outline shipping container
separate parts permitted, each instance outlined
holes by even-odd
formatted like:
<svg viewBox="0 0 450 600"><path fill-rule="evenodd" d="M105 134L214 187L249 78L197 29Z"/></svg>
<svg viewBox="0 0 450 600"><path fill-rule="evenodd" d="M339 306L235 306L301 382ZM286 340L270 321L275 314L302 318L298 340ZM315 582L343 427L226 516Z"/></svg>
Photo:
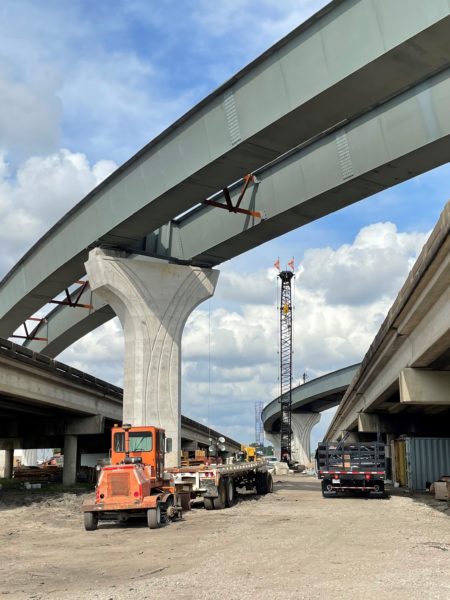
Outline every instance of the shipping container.
<svg viewBox="0 0 450 600"><path fill-rule="evenodd" d="M417 437L415 438L405 438L405 447L408 487L414 491L424 491L426 488L426 483L437 481L442 475L450 475L450 438L424 437Z"/></svg>

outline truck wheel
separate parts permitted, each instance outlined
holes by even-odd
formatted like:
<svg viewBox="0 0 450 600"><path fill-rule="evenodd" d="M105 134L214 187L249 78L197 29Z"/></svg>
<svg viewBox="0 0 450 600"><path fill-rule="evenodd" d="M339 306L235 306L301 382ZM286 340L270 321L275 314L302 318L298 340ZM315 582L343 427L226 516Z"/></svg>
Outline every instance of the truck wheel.
<svg viewBox="0 0 450 600"><path fill-rule="evenodd" d="M92 531L97 529L98 525L98 515L97 513L89 512L85 512L84 515L84 522L85 530L88 531Z"/></svg>
<svg viewBox="0 0 450 600"><path fill-rule="evenodd" d="M161 519L164 523L167 523L173 518L174 514L173 508L174 504L174 498L171 494L167 499L162 508L162 512Z"/></svg>
<svg viewBox="0 0 450 600"><path fill-rule="evenodd" d="M325 498L329 498L336 497L337 493L335 490L329 490L328 488L330 485L329 480L322 480L321 489L322 487L322 496Z"/></svg>
<svg viewBox="0 0 450 600"><path fill-rule="evenodd" d="M206 510L214 510L213 499L208 497L204 497L203 499L204 503L204 506Z"/></svg>
<svg viewBox="0 0 450 600"><path fill-rule="evenodd" d="M235 488L234 481L231 477L226 480L225 484L226 494L226 506L228 507L232 507L236 502L236 493Z"/></svg>
<svg viewBox="0 0 450 600"><path fill-rule="evenodd" d="M337 496L337 493L334 491L329 492L331 491L322 490L322 496L325 498L333 498Z"/></svg>
<svg viewBox="0 0 450 600"><path fill-rule="evenodd" d="M266 487L267 493L272 493L273 491L273 479L271 474L270 473L266 473Z"/></svg>
<svg viewBox="0 0 450 600"><path fill-rule="evenodd" d="M263 495L267 493L267 482L266 473L257 472L256 474L255 481L256 493L259 495Z"/></svg>
<svg viewBox="0 0 450 600"><path fill-rule="evenodd" d="M226 506L226 490L225 483L222 479L219 483L218 490L218 497L213 498L213 501L214 509L219 510L223 510Z"/></svg>
<svg viewBox="0 0 450 600"><path fill-rule="evenodd" d="M384 498L385 496L384 481L380 481L374 486L374 490L369 493L370 497L380 498Z"/></svg>
<svg viewBox="0 0 450 600"><path fill-rule="evenodd" d="M147 510L147 519L148 527L151 529L155 529L160 528L161 524L161 510L158 502L156 508Z"/></svg>

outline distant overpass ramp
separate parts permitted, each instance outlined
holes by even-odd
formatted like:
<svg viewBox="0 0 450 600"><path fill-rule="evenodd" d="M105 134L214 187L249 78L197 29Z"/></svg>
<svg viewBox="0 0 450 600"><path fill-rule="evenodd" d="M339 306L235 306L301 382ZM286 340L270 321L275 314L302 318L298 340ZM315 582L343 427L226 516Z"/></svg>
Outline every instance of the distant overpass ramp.
<svg viewBox="0 0 450 600"><path fill-rule="evenodd" d="M293 436L292 441L294 458L304 464L310 461L310 439L312 427L319 422L321 412L338 405L359 369L360 364L355 364L311 380L299 385L292 390L292 430ZM279 396L263 408L261 417L263 422L265 434L279 452L280 442L279 437L281 413Z"/></svg>

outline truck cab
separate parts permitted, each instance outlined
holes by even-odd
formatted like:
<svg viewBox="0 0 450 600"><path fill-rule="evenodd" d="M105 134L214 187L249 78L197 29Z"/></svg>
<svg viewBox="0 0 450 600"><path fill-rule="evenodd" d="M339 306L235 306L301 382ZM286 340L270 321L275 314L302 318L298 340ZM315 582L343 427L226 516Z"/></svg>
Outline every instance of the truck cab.
<svg viewBox="0 0 450 600"><path fill-rule="evenodd" d="M148 467L154 479L158 480L162 479L164 471L164 455L166 451L171 451L166 447L170 445L169 439L166 440L164 430L155 427L143 426L139 427L115 426L112 431L111 460L111 465L130 464L141 464Z"/></svg>

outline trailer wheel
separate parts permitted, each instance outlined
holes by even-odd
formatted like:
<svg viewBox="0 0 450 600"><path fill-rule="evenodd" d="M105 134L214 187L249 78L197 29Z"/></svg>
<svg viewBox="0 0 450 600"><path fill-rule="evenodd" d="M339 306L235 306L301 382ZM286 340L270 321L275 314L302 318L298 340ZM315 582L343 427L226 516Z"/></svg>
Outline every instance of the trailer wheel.
<svg viewBox="0 0 450 600"><path fill-rule="evenodd" d="M218 488L218 497L213 498L213 501L214 509L219 510L223 510L226 506L226 490L225 481L221 480L220 480Z"/></svg>
<svg viewBox="0 0 450 600"><path fill-rule="evenodd" d="M161 527L161 510L158 502L155 509L148 509L147 512L147 519L148 527L151 529L156 529Z"/></svg>
<svg viewBox="0 0 450 600"><path fill-rule="evenodd" d="M271 474L267 472L266 477L266 487L267 493L272 493L273 491L273 479Z"/></svg>
<svg viewBox="0 0 450 600"><path fill-rule="evenodd" d="M255 481L256 493L259 495L263 495L267 493L267 482L266 473L258 472L256 474Z"/></svg>
<svg viewBox="0 0 450 600"><path fill-rule="evenodd" d="M98 525L98 515L97 513L89 512L84 512L84 522L85 530L88 531L92 531L97 529Z"/></svg>
<svg viewBox="0 0 450 600"><path fill-rule="evenodd" d="M226 506L228 507L232 507L236 502L236 492L235 488L234 481L230 476L229 478L227 478L225 482L226 496Z"/></svg>
<svg viewBox="0 0 450 600"><path fill-rule="evenodd" d="M206 510L214 510L213 499L208 497L204 497L203 499L204 503L204 506Z"/></svg>

